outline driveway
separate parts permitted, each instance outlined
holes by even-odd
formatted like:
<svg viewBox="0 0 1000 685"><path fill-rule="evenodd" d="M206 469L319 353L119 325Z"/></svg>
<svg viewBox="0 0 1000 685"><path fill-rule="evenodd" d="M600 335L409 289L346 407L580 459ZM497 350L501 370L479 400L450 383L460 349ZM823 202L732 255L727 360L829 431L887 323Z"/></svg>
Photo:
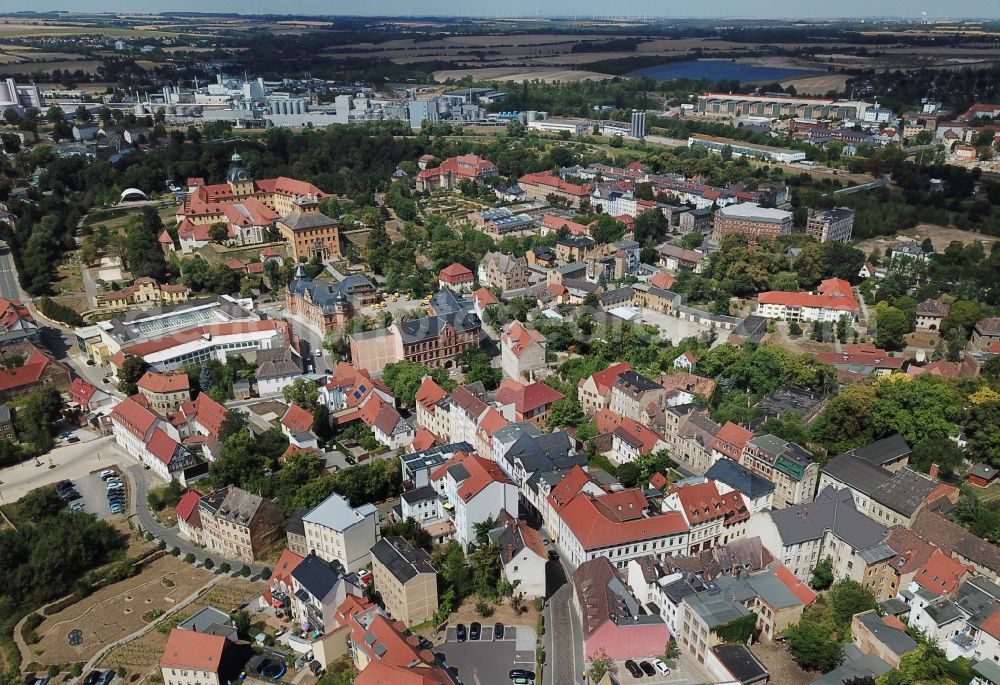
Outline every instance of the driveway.
<svg viewBox="0 0 1000 685"><path fill-rule="evenodd" d="M679 318L648 308L641 308L641 322L655 325L661 330L663 337L677 343L685 338L699 335L712 329L710 325L702 324ZM730 331L716 327L717 338L713 346L724 343L728 339Z"/></svg>

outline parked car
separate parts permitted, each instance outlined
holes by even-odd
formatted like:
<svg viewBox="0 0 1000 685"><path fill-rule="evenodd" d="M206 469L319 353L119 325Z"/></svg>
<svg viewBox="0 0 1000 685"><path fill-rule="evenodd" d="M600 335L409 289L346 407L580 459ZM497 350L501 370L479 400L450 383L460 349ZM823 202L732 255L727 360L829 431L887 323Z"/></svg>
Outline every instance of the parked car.
<svg viewBox="0 0 1000 685"><path fill-rule="evenodd" d="M68 438L67 437L67 442L72 443L77 443L81 441L79 437L75 435L73 435Z"/></svg>
<svg viewBox="0 0 1000 685"><path fill-rule="evenodd" d="M513 679L518 678L524 678L528 680L534 680L535 676L534 672L526 669L516 668L509 671L509 678L513 680Z"/></svg>
<svg viewBox="0 0 1000 685"><path fill-rule="evenodd" d="M633 677L638 678L643 678L643 672L636 663L632 660L626 660L624 665L626 669Z"/></svg>
<svg viewBox="0 0 1000 685"><path fill-rule="evenodd" d="M62 493L62 498L68 502L80 499L81 495L75 489Z"/></svg>
<svg viewBox="0 0 1000 685"><path fill-rule="evenodd" d="M503 639L504 635L505 628L503 623L497 622L494 626L493 632L494 640L499 640Z"/></svg>
<svg viewBox="0 0 1000 685"><path fill-rule="evenodd" d="M467 638L467 630L465 625L460 623L456 627L456 637L459 642L465 642Z"/></svg>
<svg viewBox="0 0 1000 685"><path fill-rule="evenodd" d="M95 685L101 674L101 672L97 670L93 670L89 672L82 682L82 685Z"/></svg>
<svg viewBox="0 0 1000 685"><path fill-rule="evenodd" d="M670 670L662 660L658 659L653 659L651 662L653 666L659 674L665 676L670 675Z"/></svg>
<svg viewBox="0 0 1000 685"><path fill-rule="evenodd" d="M357 463L356 459L349 455L348 454L345 458L346 463L352 466L356 465Z"/></svg>
<svg viewBox="0 0 1000 685"><path fill-rule="evenodd" d="M648 676L652 676L656 675L656 671L651 664L647 661L643 661L639 663L639 665L642 671Z"/></svg>
<svg viewBox="0 0 1000 685"><path fill-rule="evenodd" d="M481 636L481 624L478 622L473 622L470 624L469 637L470 640L479 640Z"/></svg>
<svg viewBox="0 0 1000 685"><path fill-rule="evenodd" d="M107 481L118 476L117 472L112 469L104 469L99 475L102 480Z"/></svg>

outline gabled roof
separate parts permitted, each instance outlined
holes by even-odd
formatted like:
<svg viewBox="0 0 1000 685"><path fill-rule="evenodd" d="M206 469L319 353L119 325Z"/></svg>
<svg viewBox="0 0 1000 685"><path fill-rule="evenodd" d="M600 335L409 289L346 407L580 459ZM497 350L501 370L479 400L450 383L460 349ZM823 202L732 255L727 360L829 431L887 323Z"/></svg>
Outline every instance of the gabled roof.
<svg viewBox="0 0 1000 685"><path fill-rule="evenodd" d="M180 499L175 509L178 519L183 520L191 524L193 521L193 517L197 517L200 525L200 516L198 516L198 504L202 496L197 491L189 490Z"/></svg>
<svg viewBox="0 0 1000 685"><path fill-rule="evenodd" d="M706 471L705 478L724 483L751 499L756 499L774 491L775 487L771 481L730 459L723 458L718 460Z"/></svg>
<svg viewBox="0 0 1000 685"><path fill-rule="evenodd" d="M601 371L595 373L587 379L582 379L578 382L578 386L582 386L588 380L593 382L599 395L603 395L607 393L616 382L621 374L631 370L629 362L620 362L611 365Z"/></svg>
<svg viewBox="0 0 1000 685"><path fill-rule="evenodd" d="M637 488L597 496L579 491L565 504L558 508L559 515L585 550L616 546L677 535L687 531L687 526L681 514L672 512L646 517L644 513L646 508L645 496ZM555 488L549 498L556 493Z"/></svg>
<svg viewBox="0 0 1000 685"><path fill-rule="evenodd" d="M431 376L427 375L421 379L421 383L415 394L415 402L422 405L433 413L435 405L440 401L448 396L445 390L435 382Z"/></svg>
<svg viewBox="0 0 1000 685"><path fill-rule="evenodd" d="M273 586L275 582L281 582L287 585L291 585L291 574L305 558L286 548L283 551L268 580L268 585Z"/></svg>
<svg viewBox="0 0 1000 685"><path fill-rule="evenodd" d="M177 372L159 373L155 371L149 370L141 377L137 383L138 387L149 392L160 394L160 393L166 393L190 391L190 382L187 374L181 371Z"/></svg>
<svg viewBox="0 0 1000 685"><path fill-rule="evenodd" d="M506 330L502 333L501 340L502 344L508 347L516 357L520 357L532 344L541 345L546 345L546 338L539 331L528 329L517 320L508 326Z"/></svg>
<svg viewBox="0 0 1000 685"><path fill-rule="evenodd" d="M913 580L926 589L940 596L950 596L957 588L962 579L974 569L963 564L939 550L935 550L927 561L915 574Z"/></svg>
<svg viewBox="0 0 1000 685"><path fill-rule="evenodd" d="M96 387L79 378L75 378L67 388L67 393L72 401L82 404L87 404L92 398L97 391Z"/></svg>
<svg viewBox="0 0 1000 685"><path fill-rule="evenodd" d="M138 439L144 441L152 428L156 423L158 419L157 415L136 400L137 397L141 398L141 394L124 399L118 403L110 414L111 421L121 426Z"/></svg>
<svg viewBox="0 0 1000 685"><path fill-rule="evenodd" d="M170 633L160 661L160 668L188 669L207 672L218 673L223 656L228 640L223 636L184 630L175 627Z"/></svg>
<svg viewBox="0 0 1000 685"><path fill-rule="evenodd" d="M505 405L512 404L516 412L523 414L528 413L564 398L563 394L543 383L537 382L525 385L506 378L501 384L496 394L496 401L498 405Z"/></svg>
<svg viewBox="0 0 1000 685"><path fill-rule="evenodd" d="M511 485L512 483L497 464L478 455L461 452L457 452L446 462L431 472L430 481L438 481L447 474L456 482L458 496L464 503L468 503L490 485L496 483Z"/></svg>
<svg viewBox="0 0 1000 685"><path fill-rule="evenodd" d="M886 528L858 511L850 491L846 489L838 490L828 485L813 502L768 512L780 535L783 545L788 546L822 538L828 530L856 550L868 549L883 542L887 533Z"/></svg>
<svg viewBox="0 0 1000 685"><path fill-rule="evenodd" d="M312 413L294 403L289 405L288 409L281 420L281 424L290 430L309 431L312 427L314 418Z"/></svg>

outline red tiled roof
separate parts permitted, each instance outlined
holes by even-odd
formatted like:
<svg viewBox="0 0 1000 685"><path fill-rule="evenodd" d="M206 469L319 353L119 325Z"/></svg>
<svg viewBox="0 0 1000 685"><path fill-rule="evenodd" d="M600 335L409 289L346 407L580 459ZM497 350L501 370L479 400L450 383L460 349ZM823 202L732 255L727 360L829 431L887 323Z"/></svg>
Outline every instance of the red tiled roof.
<svg viewBox="0 0 1000 685"><path fill-rule="evenodd" d="M640 490L632 489L599 496L583 493L578 494L559 509L559 516L584 548L588 550L656 539L679 534L687 531L687 525L679 512L670 512L648 517L643 516L646 499Z"/></svg>
<svg viewBox="0 0 1000 685"><path fill-rule="evenodd" d="M497 464L480 456L459 451L450 459L436 468L430 475L431 481L437 481L444 477L452 466L461 464L469 474L457 487L457 492L462 501L466 503L470 501L492 483L510 484L510 481Z"/></svg>
<svg viewBox="0 0 1000 685"><path fill-rule="evenodd" d="M542 226L551 230L557 231L565 226L571 235L578 236L588 236L591 229L587 226L574 221L562 218L554 215L547 214L543 216Z"/></svg>
<svg viewBox="0 0 1000 685"><path fill-rule="evenodd" d="M852 291L849 283L841 279L832 278L822 281L817 290L818 294L795 292L771 291L760 293L757 300L761 304L774 304L800 308L805 307L821 308L857 312L859 308Z"/></svg>
<svg viewBox="0 0 1000 685"><path fill-rule="evenodd" d="M291 586L291 574L294 570L304 559L303 557L286 548L282 553L271 574L268 580L269 587L274 587L275 582L282 582L287 586Z"/></svg>
<svg viewBox="0 0 1000 685"><path fill-rule="evenodd" d="M484 287L474 291L473 296L477 301L481 309L494 304L499 304L498 300L491 291Z"/></svg>
<svg viewBox="0 0 1000 685"><path fill-rule="evenodd" d="M620 417L621 419L611 433L637 449L642 456L653 451L659 443L664 442L662 437L648 427L637 421L628 417Z"/></svg>
<svg viewBox="0 0 1000 685"><path fill-rule="evenodd" d="M844 345L842 353L832 352L817 353L816 357L819 361L835 365L840 364L871 366L878 369L899 370L905 361L903 357L891 357L887 351L868 345Z"/></svg>
<svg viewBox="0 0 1000 685"><path fill-rule="evenodd" d="M558 483L554 486L550 492L549 499L550 504L558 511L575 498L588 483L593 482L588 473L583 470L580 466L574 466L566 476Z"/></svg>
<svg viewBox="0 0 1000 685"><path fill-rule="evenodd" d="M194 402L194 420L199 424L212 436L218 438L227 412L226 407L212 399L207 393L202 392Z"/></svg>
<svg viewBox="0 0 1000 685"><path fill-rule="evenodd" d="M596 386L598 394L602 395L609 391L622 373L632 370L628 362L621 362L612 365L603 370L593 374L590 378ZM583 385L587 379L581 379L577 385Z"/></svg>
<svg viewBox="0 0 1000 685"><path fill-rule="evenodd" d="M429 375L423 377L415 396L415 402L422 405L433 413L435 404L448 395Z"/></svg>
<svg viewBox="0 0 1000 685"><path fill-rule="evenodd" d="M998 608L991 613L981 625L982 630L1000 641L1000 608Z"/></svg>
<svg viewBox="0 0 1000 685"><path fill-rule="evenodd" d="M901 525L897 525L891 528L886 543L898 555L893 562L893 569L899 574L905 574L913 572L927 562L936 549L932 544L925 540L910 528Z"/></svg>
<svg viewBox="0 0 1000 685"><path fill-rule="evenodd" d="M417 432L410 446L410 452L417 452L425 450L434 445L437 439L435 435L425 428L420 428Z"/></svg>
<svg viewBox="0 0 1000 685"><path fill-rule="evenodd" d="M197 491L189 490L180 499L175 509L176 514L179 519L189 522L198 512L198 504L201 500L201 496Z"/></svg>
<svg viewBox="0 0 1000 685"><path fill-rule="evenodd" d="M139 440L145 440L147 435L158 419L157 415L139 403L136 399L142 395L137 395L125 399L118 403L110 414L111 421L120 425Z"/></svg>
<svg viewBox="0 0 1000 685"><path fill-rule="evenodd" d="M160 428L156 427L153 431L146 445L146 449L156 458L163 463L169 466L178 447L178 443Z"/></svg>
<svg viewBox="0 0 1000 685"><path fill-rule="evenodd" d="M670 290L676 283L677 278L670 274L663 272L659 272L649 279L649 283L654 286L666 290Z"/></svg>
<svg viewBox="0 0 1000 685"><path fill-rule="evenodd" d="M935 550L926 563L914 574L914 581L926 589L940 596L950 596L957 588L961 581L972 569L939 550Z"/></svg>
<svg viewBox="0 0 1000 685"><path fill-rule="evenodd" d="M669 480L661 473L657 471L650 479L650 485L654 488L661 490L666 486L669 485Z"/></svg>
<svg viewBox="0 0 1000 685"><path fill-rule="evenodd" d="M478 429L480 431L491 439L495 432L509 423L496 409L490 407L482 417L479 422Z"/></svg>
<svg viewBox="0 0 1000 685"><path fill-rule="evenodd" d="M285 414L281 420L281 424L290 430L307 431L311 430L314 418L312 413L301 407L293 403L289 407Z"/></svg>
<svg viewBox="0 0 1000 685"><path fill-rule="evenodd" d="M439 271L439 279L448 283L455 284L460 284L474 281L474 275L472 271L463 265L456 262L444 268Z"/></svg>
<svg viewBox="0 0 1000 685"><path fill-rule="evenodd" d="M160 668L187 669L217 673L226 647L227 639L222 636L173 628L170 633L160 661Z"/></svg>
<svg viewBox="0 0 1000 685"><path fill-rule="evenodd" d="M503 333L501 339L502 344L506 344L514 355L519 358L532 343L543 344L546 340L544 335L537 331L528 329L519 322L515 320Z"/></svg>
<svg viewBox="0 0 1000 685"><path fill-rule="evenodd" d="M168 231L164 229L157 239L160 244L168 244L172 245L174 241L173 240Z"/></svg>
<svg viewBox="0 0 1000 685"><path fill-rule="evenodd" d="M804 605L809 606L817 597L817 593L806 584L794 576L789 569L782 564L780 564L774 573L777 579L783 583Z"/></svg>
<svg viewBox="0 0 1000 685"><path fill-rule="evenodd" d="M182 371L163 373L163 374L150 370L144 373L137 383L138 387L152 393L170 393L190 390L190 383L188 375Z"/></svg>
<svg viewBox="0 0 1000 685"><path fill-rule="evenodd" d="M739 461L743 450L747 442L754 437L754 433L728 420L720 429L711 444L711 448L720 452L730 458Z"/></svg>
<svg viewBox="0 0 1000 685"><path fill-rule="evenodd" d="M417 178L425 179L447 174L470 179L478 178L483 175L497 172L497 167L490 161L475 155L468 154L449 158L442 161L438 167L424 169L418 172Z"/></svg>
<svg viewBox="0 0 1000 685"><path fill-rule="evenodd" d="M79 378L75 378L68 387L67 393L72 401L82 405L87 405L97 390L96 387Z"/></svg>
<svg viewBox="0 0 1000 685"><path fill-rule="evenodd" d="M707 481L702 483L688 484L671 488L669 494L676 494L689 525L693 525L722 517L728 522L748 519L750 515L742 496L738 491L732 490L724 494L720 493L715 481Z"/></svg>
<svg viewBox="0 0 1000 685"><path fill-rule="evenodd" d="M583 198L589 196L590 188L589 184L573 184L565 181L549 172L542 172L540 173L532 173L526 174L519 178L518 185L532 185L543 186L552 190Z"/></svg>
<svg viewBox="0 0 1000 685"><path fill-rule="evenodd" d="M39 382L44 371L50 361L48 357L36 348L21 366L8 369L0 370L0 391L6 391Z"/></svg>
<svg viewBox="0 0 1000 685"><path fill-rule="evenodd" d="M499 405L513 404L516 412L522 415L553 403L564 398L563 394L541 382L535 382L528 385L524 385L506 378L501 384L496 394L496 400Z"/></svg>

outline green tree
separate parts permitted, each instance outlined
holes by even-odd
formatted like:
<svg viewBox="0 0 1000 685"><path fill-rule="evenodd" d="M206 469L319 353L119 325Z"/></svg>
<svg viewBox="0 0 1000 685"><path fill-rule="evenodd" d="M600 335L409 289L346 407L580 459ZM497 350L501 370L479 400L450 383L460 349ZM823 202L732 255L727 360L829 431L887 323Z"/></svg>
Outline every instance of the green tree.
<svg viewBox="0 0 1000 685"><path fill-rule="evenodd" d="M58 390L49 384L32 391L22 399L15 415L16 424L19 431L38 451L46 451L52 447L56 425L61 419L61 411L63 407L63 400Z"/></svg>
<svg viewBox="0 0 1000 685"><path fill-rule="evenodd" d="M319 400L318 388L314 382L301 378L296 380L282 390L285 401L299 406L311 412L318 406Z"/></svg>
<svg viewBox="0 0 1000 685"><path fill-rule="evenodd" d="M62 512L66 507L66 503L60 496L54 486L45 486L31 491L18 500L19 510L19 518L37 524Z"/></svg>
<svg viewBox="0 0 1000 685"><path fill-rule="evenodd" d="M385 365L382 380L393 393L401 404L408 407L413 407L415 402L415 395L421 384L424 376L430 376L432 380L447 391L454 387L454 383L449 380L447 371L443 369L428 369L423 365L404 360L399 362Z"/></svg>
<svg viewBox="0 0 1000 685"><path fill-rule="evenodd" d="M241 637L245 639L250 637L251 625L251 617L247 611L242 609L232 613L231 616L234 626Z"/></svg>
<svg viewBox="0 0 1000 685"><path fill-rule="evenodd" d="M579 403L575 397L566 397L555 402L552 407L552 411L547 422L547 426L551 429L560 428L568 426L576 427L583 423L585 419Z"/></svg>
<svg viewBox="0 0 1000 685"><path fill-rule="evenodd" d="M905 342L904 337L910 330L910 323L905 313L895 307L885 306L876 309L876 345L881 348L888 349L899 349L903 347Z"/></svg>
<svg viewBox="0 0 1000 685"><path fill-rule="evenodd" d="M223 222L219 222L212 224L209 230L209 239L213 242L220 244L227 242L229 239L229 232L227 224Z"/></svg>
<svg viewBox="0 0 1000 685"><path fill-rule="evenodd" d="M235 408L231 408L227 410L219 431L218 440L224 442L237 433L249 427L249 422L247 414L245 412Z"/></svg>
<svg viewBox="0 0 1000 685"><path fill-rule="evenodd" d="M145 373L148 370L149 366L142 357L133 355L127 355L117 373L118 382L117 387L119 391L126 395L131 396L138 392L137 382Z"/></svg>
<svg viewBox="0 0 1000 685"><path fill-rule="evenodd" d="M840 643L833 639L828 630L819 624L804 619L797 626L793 626L787 629L788 647L795 661L804 669L828 672L838 667L842 660L842 651Z"/></svg>
<svg viewBox="0 0 1000 685"><path fill-rule="evenodd" d="M834 578L832 564L832 558L828 556L821 560L812 571L810 585L817 590L826 590L833 584Z"/></svg>
<svg viewBox="0 0 1000 685"><path fill-rule="evenodd" d="M588 673L589 681L593 683L597 683L601 681L606 674L610 673L613 675L617 675L617 665L616 661L608 656L606 652L602 647L591 661Z"/></svg>

